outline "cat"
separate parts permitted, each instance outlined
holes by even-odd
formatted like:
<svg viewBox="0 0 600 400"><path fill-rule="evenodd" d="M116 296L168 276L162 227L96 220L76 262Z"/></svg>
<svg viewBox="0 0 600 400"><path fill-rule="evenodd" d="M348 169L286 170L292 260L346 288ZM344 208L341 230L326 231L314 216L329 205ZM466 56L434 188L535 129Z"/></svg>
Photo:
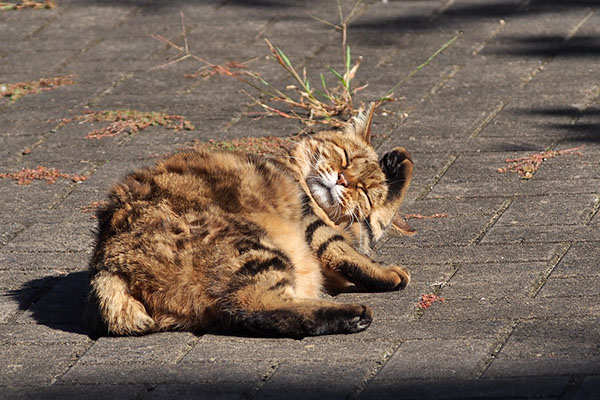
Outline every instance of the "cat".
<svg viewBox="0 0 600 400"><path fill-rule="evenodd" d="M391 225L412 178L413 164L409 153L404 148L394 148L379 160L371 144L371 122L374 110L372 105L369 110L353 117L342 130L325 131L303 138L285 157L271 158L225 152L190 151L174 155L152 167L135 171L111 189L108 203L97 211L98 235L90 266L89 294L86 319L93 335L137 335L166 330L185 330L197 332L216 330L252 336L301 338L308 336L360 332L372 323L373 309L361 304L342 304L323 299L323 293L335 294L349 289L375 292L403 289L410 281L410 272L399 266L383 266L368 257L370 249Z"/></svg>

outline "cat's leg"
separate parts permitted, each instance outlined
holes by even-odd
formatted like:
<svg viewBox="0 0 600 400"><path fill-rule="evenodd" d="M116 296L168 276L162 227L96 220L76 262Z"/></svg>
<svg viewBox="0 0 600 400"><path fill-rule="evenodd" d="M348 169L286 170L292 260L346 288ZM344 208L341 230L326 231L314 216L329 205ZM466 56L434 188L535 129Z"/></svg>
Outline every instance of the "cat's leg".
<svg viewBox="0 0 600 400"><path fill-rule="evenodd" d="M371 324L373 312L369 307L358 304L342 304L319 300L303 299L294 299L288 300L281 298L275 301L263 302L263 309L241 310L227 314L225 329L234 333L248 334L265 337L284 337L299 338L310 336L351 333L363 331Z"/></svg>
<svg viewBox="0 0 600 400"><path fill-rule="evenodd" d="M414 167L411 157L408 151L401 147L396 147L391 151L384 154L380 161L380 165L386 176L386 180L388 185L388 195L383 206L373 211L363 226L371 243L370 245L379 240L390 225L404 234L408 235L412 234L409 227L395 217L400 207L412 180L412 176Z"/></svg>
<svg viewBox="0 0 600 400"><path fill-rule="evenodd" d="M365 254L358 251L354 248L345 236L341 235L335 230L313 215L305 218L305 239L322 265L327 284L327 288L331 291L343 291L350 283L365 291L389 291L402 289L410 282L410 273L405 269L399 266L385 266L373 260Z"/></svg>
<svg viewBox="0 0 600 400"><path fill-rule="evenodd" d="M104 335L108 334L121 335L133 335L149 333L157 329L155 322L148 314L143 304L130 295L126 282L120 276L106 271L100 271L90 279L90 291L85 318L91 330L93 335Z"/></svg>
<svg viewBox="0 0 600 400"><path fill-rule="evenodd" d="M356 332L366 329L372 320L372 311L368 307L358 304L338 304L320 299L320 266L316 259L303 266L298 264L304 261L290 256L266 239L259 241L246 240L242 247L237 248L238 255L222 261L230 263L230 267L216 268L220 270L229 269L231 273L223 290L215 294L217 307L220 315L220 327L228 331L259 336L282 337L301 337L319 335ZM306 291L307 277L313 267L319 276L319 290L310 295L313 290ZM305 246L303 240L300 236L299 243ZM307 246L306 251L311 252Z"/></svg>

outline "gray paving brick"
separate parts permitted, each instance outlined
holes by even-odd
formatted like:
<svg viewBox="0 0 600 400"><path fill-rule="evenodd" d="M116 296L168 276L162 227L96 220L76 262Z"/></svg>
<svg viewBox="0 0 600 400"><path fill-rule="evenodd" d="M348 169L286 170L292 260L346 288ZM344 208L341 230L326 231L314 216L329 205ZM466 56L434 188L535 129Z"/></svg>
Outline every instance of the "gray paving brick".
<svg viewBox="0 0 600 400"><path fill-rule="evenodd" d="M575 317L597 317L600 312L600 307L593 302L578 302L568 298L546 298L524 299L498 298L486 298L482 299L455 300L449 299L442 303L437 302L429 309L425 311L422 320L427 321L471 321L484 320L537 319L543 320L557 318L563 315L567 315Z"/></svg>
<svg viewBox="0 0 600 400"><path fill-rule="evenodd" d="M324 398L337 399L344 399L353 394L364 379L370 367L369 363L357 361L343 363L328 361L304 363L281 363L256 395L256 399L278 399L283 397L293 399L320 399Z"/></svg>
<svg viewBox="0 0 600 400"><path fill-rule="evenodd" d="M80 364L125 363L147 363L151 362L170 363L174 363L178 361L192 348L193 343L197 340L193 334L189 333L159 333L142 337L105 337L99 338L79 361Z"/></svg>
<svg viewBox="0 0 600 400"><path fill-rule="evenodd" d="M598 228L594 226L570 225L547 225L543 227L537 226L493 226L485 235L482 240L482 243L496 244L503 243L532 243L537 242L554 243L574 241L581 242L591 242L598 241Z"/></svg>
<svg viewBox="0 0 600 400"><path fill-rule="evenodd" d="M402 344L374 379L373 384L380 382L414 379L467 379L474 373L479 361L486 356L492 343L492 339L453 339L441 340L423 340L407 341Z"/></svg>
<svg viewBox="0 0 600 400"><path fill-rule="evenodd" d="M0 386L15 386L20 387L35 386L39 386L50 383L53 379L63 373L66 369L71 360L81 349L73 345L3 345L0 349L0 357L4 366L2 375L0 375Z"/></svg>
<svg viewBox="0 0 600 400"><path fill-rule="evenodd" d="M389 262L393 258L401 264L435 264L458 263L484 263L507 262L536 261L548 260L553 256L560 246L556 244L547 244L541 243L518 245L489 245L467 246L435 247L409 247L404 239L391 238L385 247L381 248L378 253L383 261Z"/></svg>
<svg viewBox="0 0 600 400"><path fill-rule="evenodd" d="M503 197L532 195L537 193L554 194L595 194L600 180L595 178L564 181L560 180L541 180L521 181L516 174L511 174L512 180L507 180L503 182L468 182L464 183L442 182L435 186L428 197L433 198L463 198L484 197L488 196L493 197Z"/></svg>
<svg viewBox="0 0 600 400"><path fill-rule="evenodd" d="M600 281L600 276L595 276L555 277L557 278L552 277L545 283L538 295L542 297L557 297L580 298L580 301L587 301L584 299L591 299L599 296L599 295L596 289Z"/></svg>
<svg viewBox="0 0 600 400"><path fill-rule="evenodd" d="M394 345L395 338L382 338L375 340L366 338L367 333L358 333L358 334L345 337L343 341L335 337L311 337L301 340L283 339L275 341L259 338L225 337L209 335L203 336L189 353L184 357L183 362L203 362L239 360L270 360L274 362L301 360L305 361L326 360L333 361L362 360L377 359Z"/></svg>
<svg viewBox="0 0 600 400"><path fill-rule="evenodd" d="M538 225L571 225L583 222L589 213L595 203L597 195L593 194L584 194L575 196L567 195L551 195L541 198L537 197L531 198L518 198L511 202L510 206L502 215L495 224L495 226L517 226L521 225L525 226Z"/></svg>
<svg viewBox="0 0 600 400"><path fill-rule="evenodd" d="M371 383L359 398L364 399L380 399L384 398L405 399L419 399L428 398L451 399L494 398L534 398L539 397L552 398L560 396L567 386L569 381L568 377L527 377L523 378L511 378L448 380L403 380L375 381Z"/></svg>
<svg viewBox="0 0 600 400"><path fill-rule="evenodd" d="M256 382L229 382L225 384L217 382L218 383L210 383L198 384L194 383L178 384L160 384L150 390L145 394L144 399L148 399L155 400L168 398L187 399L196 399L200 398L205 399L246 399L251 394L255 392L257 384Z"/></svg>
<svg viewBox="0 0 600 400"><path fill-rule="evenodd" d="M445 298L452 299L471 298L479 300L483 298L506 297L522 298L527 297L535 286L534 282L548 267L547 263L537 262L522 263L482 264L468 264L462 265L447 284L443 287L442 294Z"/></svg>
<svg viewBox="0 0 600 400"><path fill-rule="evenodd" d="M74 400L83 398L97 400L109 400L117 398L127 400L131 400L139 398L140 394L145 392L145 388L137 385L81 385L77 386L60 386L38 387L26 387L12 388L0 387L0 395L3 399L10 400L32 400L42 398L52 400Z"/></svg>
<svg viewBox="0 0 600 400"><path fill-rule="evenodd" d="M70 368L56 383L63 385L101 385L109 382L114 385L123 384L149 384L153 385L164 384L193 383L212 384L226 384L232 382L247 382L258 383L264 375L268 375L271 370L271 363L255 360L252 364L236 362L190 363L171 364L153 363L135 364L123 363L113 364L109 363L97 364L77 364Z"/></svg>
<svg viewBox="0 0 600 400"><path fill-rule="evenodd" d="M5 324L0 326L0 343L4 344L25 345L43 345L84 344L90 341L86 333L83 332L81 324L59 325L57 324L52 327L40 324Z"/></svg>
<svg viewBox="0 0 600 400"><path fill-rule="evenodd" d="M600 272L598 268L598 262L600 255L600 250L596 243L590 242L588 243L575 243L572 245L553 271L553 277L593 276L597 276Z"/></svg>
<svg viewBox="0 0 600 400"><path fill-rule="evenodd" d="M26 229L4 247L9 251L54 251L58 250L68 252L79 252L92 250L94 237L87 226L82 226L75 224L62 224L58 226L55 224L49 224L37 223Z"/></svg>
<svg viewBox="0 0 600 400"><path fill-rule="evenodd" d="M585 377L581 385L575 393L572 398L573 400L577 400L592 399L597 396L598 392L600 388L600 376L589 376Z"/></svg>

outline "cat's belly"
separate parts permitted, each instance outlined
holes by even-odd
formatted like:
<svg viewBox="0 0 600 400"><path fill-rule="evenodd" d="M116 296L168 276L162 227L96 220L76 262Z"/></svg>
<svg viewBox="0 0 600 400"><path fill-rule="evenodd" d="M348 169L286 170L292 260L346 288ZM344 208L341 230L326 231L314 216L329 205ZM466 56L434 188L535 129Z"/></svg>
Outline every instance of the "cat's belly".
<svg viewBox="0 0 600 400"><path fill-rule="evenodd" d="M299 225L296 221L291 221L271 213L265 214L253 214L253 219L262 226L271 242L289 257L294 267L294 274L295 280L294 285L289 288L289 295L296 298L320 298L323 292L323 277L319 261L312 253L304 238L303 232Z"/></svg>

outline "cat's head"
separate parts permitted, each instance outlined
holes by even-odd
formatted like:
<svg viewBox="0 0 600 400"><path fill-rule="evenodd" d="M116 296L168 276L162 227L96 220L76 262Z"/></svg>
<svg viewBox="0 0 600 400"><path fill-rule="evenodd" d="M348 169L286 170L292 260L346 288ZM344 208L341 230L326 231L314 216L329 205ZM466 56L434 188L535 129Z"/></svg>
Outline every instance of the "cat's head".
<svg viewBox="0 0 600 400"><path fill-rule="evenodd" d="M377 155L370 143L371 135L371 122L375 106L371 106L367 112L361 113L355 117L341 130L320 132L302 141L296 148L293 154L300 164L303 178L313 198L335 224L346 224L365 219L374 210L384 204L388 191L385 175L380 166Z"/></svg>

